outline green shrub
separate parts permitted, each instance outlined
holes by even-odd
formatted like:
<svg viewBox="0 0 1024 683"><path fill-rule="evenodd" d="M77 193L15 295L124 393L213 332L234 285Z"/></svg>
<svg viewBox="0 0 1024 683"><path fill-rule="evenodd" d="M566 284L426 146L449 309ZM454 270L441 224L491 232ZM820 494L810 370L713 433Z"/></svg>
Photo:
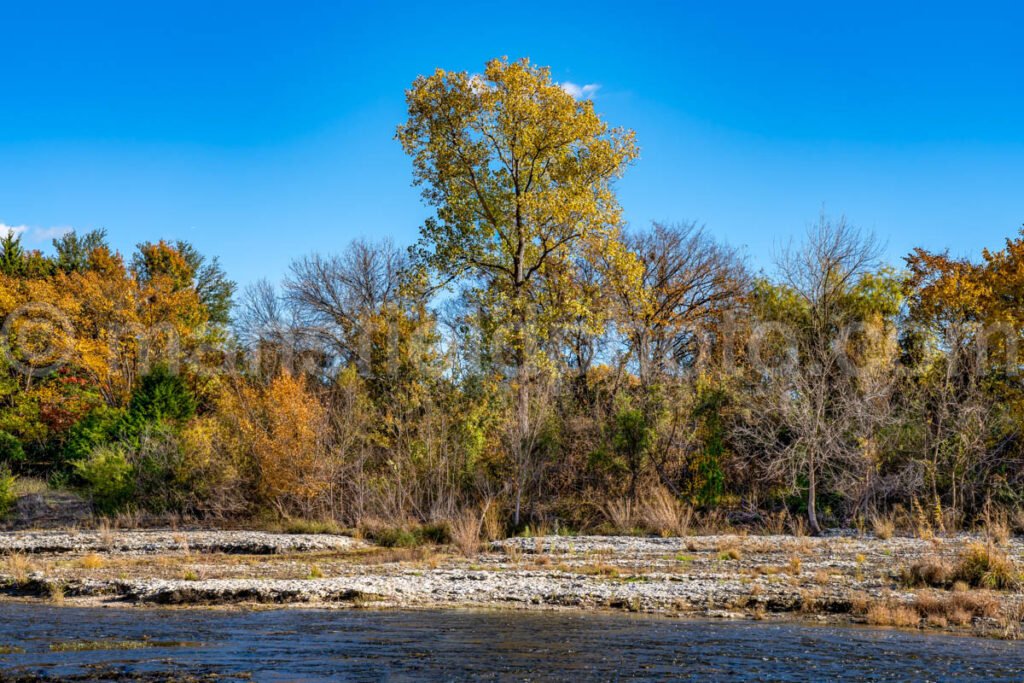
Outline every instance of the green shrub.
<svg viewBox="0 0 1024 683"><path fill-rule="evenodd" d="M411 548L420 545L420 540L414 532L408 529L400 527L389 527L380 529L374 530L370 538L379 545L390 548Z"/></svg>
<svg viewBox="0 0 1024 683"><path fill-rule="evenodd" d="M422 542L430 543L438 545L448 544L451 540L450 528L447 522L433 522L421 525L415 532Z"/></svg>
<svg viewBox="0 0 1024 683"><path fill-rule="evenodd" d="M17 499L17 494L15 490L16 477L11 472L9 468L6 464L0 464L0 519L6 517L13 507Z"/></svg>
<svg viewBox="0 0 1024 683"><path fill-rule="evenodd" d="M64 446L62 456L65 463L73 463L85 460L99 447L117 440L121 438L125 429L125 414L123 410L105 407L100 407L93 410L81 420L71 428Z"/></svg>
<svg viewBox="0 0 1024 683"><path fill-rule="evenodd" d="M0 463L13 464L20 463L25 460L25 454L21 441L8 432L0 430Z"/></svg>
<svg viewBox="0 0 1024 683"><path fill-rule="evenodd" d="M392 526L373 524L363 525L359 528L363 536L381 546L391 548L412 548L427 544L444 544L450 542L451 536L448 524L444 522L436 522L415 526Z"/></svg>
<svg viewBox="0 0 1024 683"><path fill-rule="evenodd" d="M129 419L134 423L140 423L166 421L186 421L195 415L196 409L195 398L182 377L174 373L165 365L158 365L141 379L131 398L129 409Z"/></svg>
<svg viewBox="0 0 1024 683"><path fill-rule="evenodd" d="M125 506L131 499L135 491L134 468L128 460L124 450L117 446L99 446L87 459L74 463L75 472L84 484L85 491L89 494L97 508L102 512L114 512Z"/></svg>
<svg viewBox="0 0 1024 683"><path fill-rule="evenodd" d="M342 534L346 531L335 522L330 520L314 520L297 518L293 518L286 521L280 528L283 533L292 534L322 534L337 535Z"/></svg>

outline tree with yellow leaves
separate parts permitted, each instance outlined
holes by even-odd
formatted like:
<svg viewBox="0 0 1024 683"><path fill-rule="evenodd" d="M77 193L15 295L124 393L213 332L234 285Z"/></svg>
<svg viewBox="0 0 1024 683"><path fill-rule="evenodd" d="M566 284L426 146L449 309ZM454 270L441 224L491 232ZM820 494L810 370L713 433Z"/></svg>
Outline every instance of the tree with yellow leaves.
<svg viewBox="0 0 1024 683"><path fill-rule="evenodd" d="M576 100L551 79L550 71L525 59L512 62L506 58L489 61L482 75L440 70L416 80L406 94L409 116L396 135L413 161L415 183L424 186L423 199L436 208L436 216L425 223L414 251L420 264L446 281L465 278L489 289L492 306L506 317L516 393L517 438L513 448L517 471L515 522L519 523L524 471L529 459L531 365L534 340L546 334L538 319L537 295L548 275L564 277L575 253L625 252L618 237L622 214L611 185L638 154L633 132L609 127L595 112L592 100ZM545 318L560 313L544 308Z"/></svg>

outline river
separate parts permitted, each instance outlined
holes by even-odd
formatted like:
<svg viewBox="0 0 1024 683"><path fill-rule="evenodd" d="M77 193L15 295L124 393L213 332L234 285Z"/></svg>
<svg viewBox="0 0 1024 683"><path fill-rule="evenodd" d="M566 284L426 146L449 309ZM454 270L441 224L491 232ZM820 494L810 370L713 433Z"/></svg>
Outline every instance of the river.
<svg viewBox="0 0 1024 683"><path fill-rule="evenodd" d="M837 680L1018 681L1024 679L1024 643L882 629L769 622L701 621L621 614L541 613L478 611L347 611L301 610L255 611L103 609L7 604L0 605L0 648L22 648L25 652L0 655L0 680L39 672L53 677L79 676L99 665L134 676L157 671L215 674L229 680L246 675L257 681L293 681L628 680ZM156 647L61 652L51 649L74 646L79 641L144 641Z"/></svg>

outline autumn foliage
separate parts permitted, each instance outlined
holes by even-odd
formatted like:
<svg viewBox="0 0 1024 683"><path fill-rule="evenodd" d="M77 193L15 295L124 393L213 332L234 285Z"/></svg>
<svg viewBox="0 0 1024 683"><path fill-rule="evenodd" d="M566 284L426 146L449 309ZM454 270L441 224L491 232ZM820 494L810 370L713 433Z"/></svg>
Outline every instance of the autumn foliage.
<svg viewBox="0 0 1024 683"><path fill-rule="evenodd" d="M254 282L239 295L219 265L185 242L144 242L126 256L110 248L103 232L63 235L46 254L25 249L15 235L0 236L0 476L8 509L14 475L40 477L88 496L100 513L131 509L210 521L315 518L345 524L444 522L472 549L477 535L537 527L680 533L702 515L754 525L801 518L811 531L881 519L946 530L1024 508L1024 402L1019 379L1024 303L1024 233L973 261L917 248L899 264L883 262L875 239L842 219L823 218L767 272L753 273L743 254L698 224L625 225L614 184L639 154L633 132L607 124L590 101L574 99L529 61L494 60L479 75L442 71L417 79L406 94L408 117L396 132L432 214L410 251L385 241L358 240L294 260L282 283Z"/></svg>

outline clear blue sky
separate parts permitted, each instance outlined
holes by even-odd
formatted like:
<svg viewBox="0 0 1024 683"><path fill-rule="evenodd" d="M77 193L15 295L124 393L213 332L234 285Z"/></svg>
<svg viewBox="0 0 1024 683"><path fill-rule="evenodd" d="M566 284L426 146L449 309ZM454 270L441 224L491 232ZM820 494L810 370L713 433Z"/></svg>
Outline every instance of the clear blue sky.
<svg viewBox="0 0 1024 683"><path fill-rule="evenodd" d="M25 227L29 245L64 227L106 227L115 245L125 251L141 239L183 238L220 257L231 275L244 284L264 275L277 280L291 258L313 250L336 251L354 236L389 236L410 243L427 212L410 182L410 166L392 135L404 115L403 91L416 76L439 68L476 71L492 56L527 57L551 67L557 80L596 85L596 106L611 123L636 129L643 154L619 187L629 222L697 220L764 266L773 247L800 233L821 211L842 214L886 240L893 260L917 244L971 256L1015 233L1024 217L1024 3L696 3L594 2L576 7L552 2L507 4L383 3L139 2L118 3L3 2L0 6L0 224Z"/></svg>

